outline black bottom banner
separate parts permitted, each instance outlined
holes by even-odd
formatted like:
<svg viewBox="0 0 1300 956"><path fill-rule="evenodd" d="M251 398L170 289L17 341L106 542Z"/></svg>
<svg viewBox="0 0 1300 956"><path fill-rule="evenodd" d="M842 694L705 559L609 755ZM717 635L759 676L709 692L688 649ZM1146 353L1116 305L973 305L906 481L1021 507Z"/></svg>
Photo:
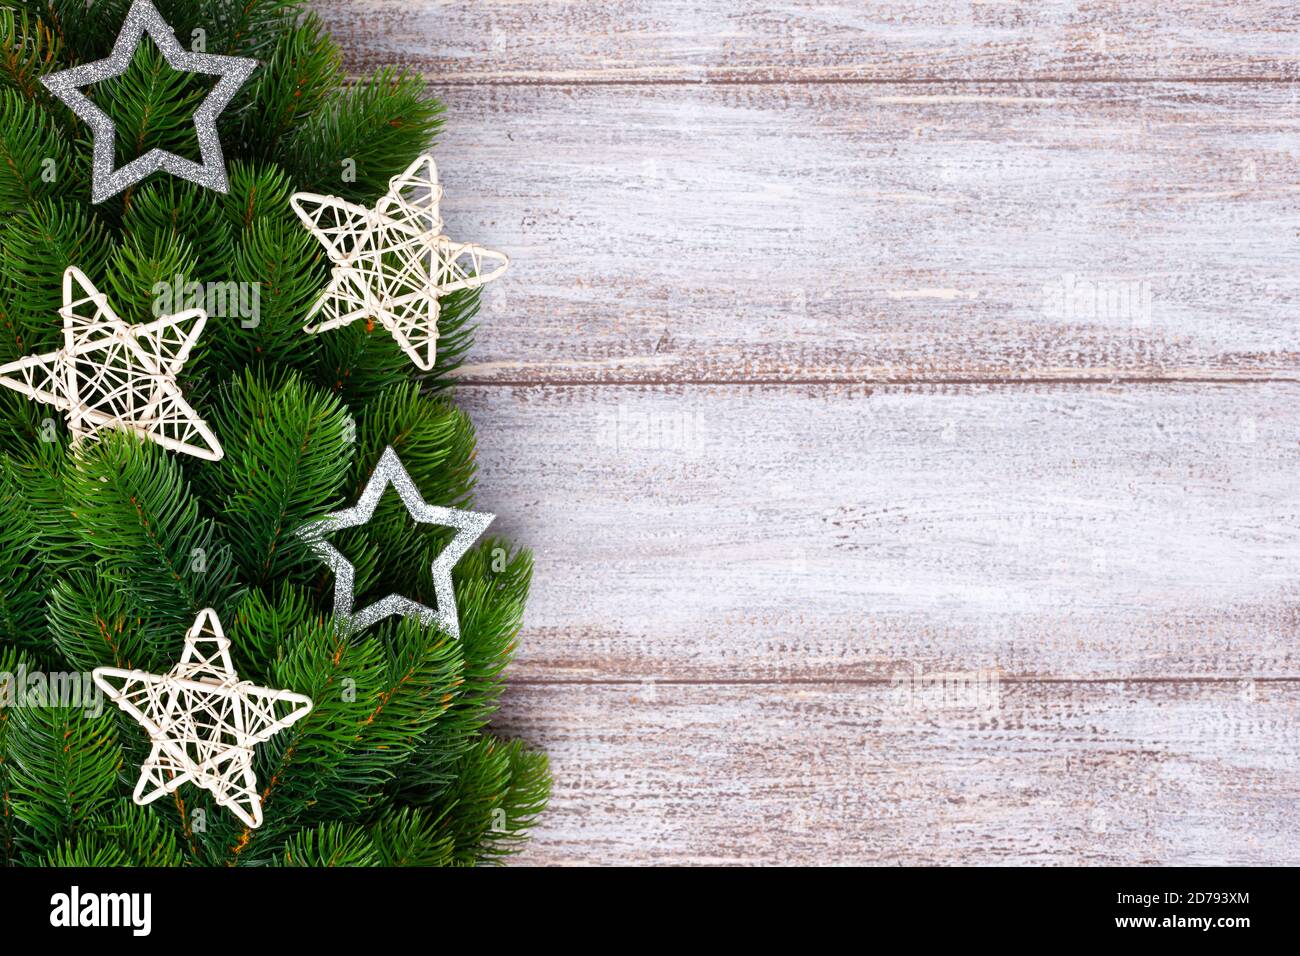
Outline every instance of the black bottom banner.
<svg viewBox="0 0 1300 956"><path fill-rule="evenodd" d="M427 933L434 928L452 935L544 932L553 942L564 926L585 936L603 926L625 933L635 926L638 942L685 932L734 938L774 929L843 931L851 924L875 932L908 932L915 939L969 938L972 933L999 938L1090 940L1100 937L1181 944L1194 938L1230 947L1283 934L1293 918L1295 870L1273 869L737 869L546 870L505 868L469 870L0 870L0 909L13 939L44 933L126 943L181 938L193 949L208 941L289 932L296 945L315 940L328 945L362 944L389 930Z"/></svg>

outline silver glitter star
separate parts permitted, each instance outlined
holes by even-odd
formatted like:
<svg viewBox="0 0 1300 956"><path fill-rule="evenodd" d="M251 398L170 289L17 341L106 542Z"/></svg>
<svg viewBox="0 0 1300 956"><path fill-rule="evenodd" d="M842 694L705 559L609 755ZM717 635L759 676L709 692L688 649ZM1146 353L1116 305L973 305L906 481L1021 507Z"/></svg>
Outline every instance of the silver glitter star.
<svg viewBox="0 0 1300 956"><path fill-rule="evenodd" d="M427 505L392 447L387 447L355 506L335 513L300 530L298 534L336 575L334 613L337 622L350 630L360 631L389 616L416 616L425 624L438 624L454 637L459 637L459 625L451 572L458 561L494 520L495 515ZM431 564L437 607L433 609L398 594L391 594L359 612L353 613L355 573L354 565L324 538L342 529L364 525L371 519L384 492L389 485L397 491L410 516L418 522L454 528L457 533Z"/></svg>
<svg viewBox="0 0 1300 956"><path fill-rule="evenodd" d="M188 52L181 47L172 30L149 0L134 0L109 58L42 77L41 82L92 128L94 136L93 175L93 203L100 203L160 170L222 193L228 192L228 181L216 120L259 63L253 59ZM202 159L200 164L157 148L114 171L116 129L110 116L81 92L81 88L126 73L139 42L147 32L172 69L222 77L193 116Z"/></svg>

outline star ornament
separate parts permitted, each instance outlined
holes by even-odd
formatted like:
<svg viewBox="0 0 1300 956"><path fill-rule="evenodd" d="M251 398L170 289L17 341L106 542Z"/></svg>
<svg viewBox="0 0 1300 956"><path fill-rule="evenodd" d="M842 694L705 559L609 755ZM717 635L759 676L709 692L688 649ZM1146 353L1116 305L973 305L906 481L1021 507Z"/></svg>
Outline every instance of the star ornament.
<svg viewBox="0 0 1300 956"><path fill-rule="evenodd" d="M147 731L153 744L132 797L137 804L146 805L190 782L209 791L219 805L230 810L249 827L258 828L264 818L253 765L253 748L306 716L314 705L309 697L288 691L267 689L239 681L230 659L228 641L214 609L203 609L187 633L181 662L164 675L114 668L94 669L93 680L113 701Z"/></svg>
<svg viewBox="0 0 1300 956"><path fill-rule="evenodd" d="M44 86L90 126L94 134L92 202L100 203L160 170L222 193L228 192L228 180L216 120L259 64L254 59L188 52L179 43L170 27L149 0L134 0L109 58L41 77ZM198 163L157 148L115 170L115 126L109 115L82 92L82 88L126 73L136 49L144 34L148 34L172 69L221 77L193 116L202 160Z"/></svg>
<svg viewBox="0 0 1300 956"><path fill-rule="evenodd" d="M454 637L460 637L459 623L451 572L455 565L494 520L495 515L427 505L394 450L388 446L354 507L337 512L300 530L298 534L335 574L334 616L339 625L348 630L358 632L392 615L417 617L426 625L437 624ZM452 540L438 555L431 565L437 608L430 608L405 596L392 594L355 613L355 568L338 549L325 540L326 536L342 529L364 525L371 519L385 490L390 485L396 490L408 513L417 522L454 528L456 533Z"/></svg>
<svg viewBox="0 0 1300 956"><path fill-rule="evenodd" d="M361 320L381 322L416 366L427 372L435 366L440 298L458 290L478 288L502 276L510 266L507 255L476 245L456 242L444 235L439 208L443 192L432 157L422 155L402 174L392 179L388 193L371 210L331 196L297 192L291 199L292 206L307 228L325 248L334 266L330 282L308 316L318 320L304 327L310 333L330 331Z"/></svg>
<svg viewBox="0 0 1300 956"><path fill-rule="evenodd" d="M206 312L197 308L142 324L127 326L79 268L69 267L64 274L63 301L64 347L56 352L26 357L0 367L0 384L67 413L74 449L106 429L128 430L167 449L218 462L225 454L215 435L183 397L176 380L206 322Z"/></svg>

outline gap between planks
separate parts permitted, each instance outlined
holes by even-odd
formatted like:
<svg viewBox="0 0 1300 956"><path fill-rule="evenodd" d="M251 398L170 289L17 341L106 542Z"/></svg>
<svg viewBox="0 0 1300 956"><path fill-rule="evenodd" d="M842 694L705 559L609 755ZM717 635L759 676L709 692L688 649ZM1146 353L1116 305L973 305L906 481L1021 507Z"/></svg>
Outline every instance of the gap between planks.
<svg viewBox="0 0 1300 956"><path fill-rule="evenodd" d="M893 686L895 678L694 678L642 678L511 678L509 683L524 686L642 686L653 683L657 686L749 686L772 687L795 686L830 687L841 686ZM999 684L1033 686L1180 685L1198 684L1202 685L1239 684L1244 681L1278 685L1300 684L1300 677L1234 676L1227 675L1207 676L1202 675L1135 677L1060 678L1007 675L998 674Z"/></svg>
<svg viewBox="0 0 1300 956"><path fill-rule="evenodd" d="M424 78L430 86L461 89L484 88L518 88L697 87L844 86L884 87L936 86L972 83L1005 86L1023 86L1043 84L1087 85L1155 85L1166 84L1189 85L1293 85L1300 81L1283 76L1254 77L1246 76L1178 77L1147 76L1128 78L1120 76L1095 77L1043 76L968 78L957 76L937 76L912 79L892 78L813 77L717 77L580 79L576 78L462 79ZM352 85L366 82L371 78L366 73L348 74L346 81Z"/></svg>
<svg viewBox="0 0 1300 956"><path fill-rule="evenodd" d="M456 381L457 386L472 388L580 388L749 387L860 386L865 387L928 386L1074 386L1087 387L1101 385L1117 386L1146 385L1160 386L1174 384L1240 385L1289 384L1300 383L1300 378L1285 376L1252 377L1248 376L1219 377L1209 376L1117 376L1030 377L912 378L817 377L735 379L713 378L626 380L617 379L601 380L561 379L518 380L461 378Z"/></svg>

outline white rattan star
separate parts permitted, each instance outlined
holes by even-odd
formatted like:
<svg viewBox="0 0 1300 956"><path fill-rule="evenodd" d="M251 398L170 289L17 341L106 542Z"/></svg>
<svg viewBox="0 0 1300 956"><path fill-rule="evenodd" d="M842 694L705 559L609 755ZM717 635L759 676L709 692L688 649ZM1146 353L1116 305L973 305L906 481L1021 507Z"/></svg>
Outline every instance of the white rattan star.
<svg viewBox="0 0 1300 956"><path fill-rule="evenodd" d="M187 52L178 42L172 30L149 0L135 0L127 15L110 57L42 77L41 82L91 127L94 135L93 162L93 203L99 203L161 170L222 193L228 192L228 181L216 120L258 65L255 59ZM138 44L147 32L172 69L221 77L193 116L202 162L198 163L156 148L119 169L114 170L116 129L110 116L83 93L82 88L126 73Z"/></svg>
<svg viewBox="0 0 1300 956"><path fill-rule="evenodd" d="M300 530L299 535L335 573L335 598L333 612L337 623L346 629L358 632L391 615L416 616L426 624L438 624L454 637L459 637L459 621L451 572L458 561L494 520L495 515L427 505L394 450L390 446L385 451L355 506L335 513ZM431 565L437 608L433 609L401 595L391 594L359 612L353 613L354 601L355 567L324 537L342 529L366 524L372 517L385 490L390 485L397 491L410 516L418 522L445 526L457 530L453 539L438 555Z"/></svg>
<svg viewBox="0 0 1300 956"><path fill-rule="evenodd" d="M79 269L70 266L64 274L63 296L64 348L52 353L29 356L0 367L0 384L66 412L75 448L105 429L125 429L169 449L215 462L223 457L223 450L214 434L183 397L176 380L208 318L203 310L192 309L145 324L127 326Z"/></svg>
<svg viewBox="0 0 1300 956"><path fill-rule="evenodd" d="M320 320L305 327L308 332L326 332L362 319L380 321L419 368L429 372L435 365L440 297L459 290L476 288L503 275L510 263L505 254L471 244L456 243L443 234L439 206L443 193L432 157L422 156L391 182L389 192L370 210L335 197L308 193L294 194L291 204L311 233L324 245L334 265L331 282L308 315ZM491 272L482 273L484 262L496 263Z"/></svg>
<svg viewBox="0 0 1300 956"><path fill-rule="evenodd" d="M143 806L190 782L211 792L218 805L228 808L248 826L256 829L262 822L262 806L252 765L254 747L301 719L313 708L309 697L288 691L267 689L239 681L229 658L229 642L213 609L203 609L187 633L181 662L165 675L113 668L97 668L93 673L94 682L125 712L148 731L153 747L145 761L132 799Z"/></svg>

